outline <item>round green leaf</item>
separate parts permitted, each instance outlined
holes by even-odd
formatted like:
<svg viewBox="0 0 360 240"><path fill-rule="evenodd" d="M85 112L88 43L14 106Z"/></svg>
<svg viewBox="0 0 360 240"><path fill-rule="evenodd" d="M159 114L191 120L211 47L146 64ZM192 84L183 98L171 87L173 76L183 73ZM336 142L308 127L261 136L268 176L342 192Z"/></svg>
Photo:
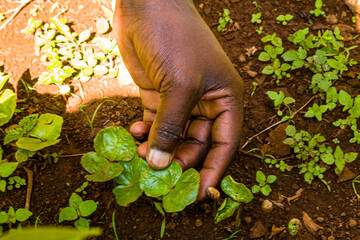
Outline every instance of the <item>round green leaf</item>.
<svg viewBox="0 0 360 240"><path fill-rule="evenodd" d="M108 69L106 66L98 65L93 68L95 74L98 75L103 75L107 74L109 70Z"/></svg>
<svg viewBox="0 0 360 240"><path fill-rule="evenodd" d="M77 229L82 231L85 230L89 230L90 227L89 220L84 218L81 218L77 220L74 224L76 228Z"/></svg>
<svg viewBox="0 0 360 240"><path fill-rule="evenodd" d="M0 214L0 224L7 223L8 221L8 215L5 211L1 211Z"/></svg>
<svg viewBox="0 0 360 240"><path fill-rule="evenodd" d="M16 106L16 95L12 90L6 89L4 91L3 89L0 95L0 126L1 126L7 123L12 117L14 113Z"/></svg>
<svg viewBox="0 0 360 240"><path fill-rule="evenodd" d="M334 156L331 154L322 154L320 157L323 162L328 165L330 165L334 164Z"/></svg>
<svg viewBox="0 0 360 240"><path fill-rule="evenodd" d="M98 203L92 200L88 200L81 202L79 205L79 210L82 217L86 217L90 215L94 212L96 211Z"/></svg>
<svg viewBox="0 0 360 240"><path fill-rule="evenodd" d="M253 196L250 190L243 184L238 183L229 175L222 180L221 185L222 190L229 196L234 200L238 202L242 202L246 203L250 202L253 198Z"/></svg>
<svg viewBox="0 0 360 240"><path fill-rule="evenodd" d="M86 178L89 181L99 182L103 182L108 181L118 176L122 173L123 169L123 168L118 162L112 163L107 160L107 159L100 155L95 152L90 152L81 157L81 162L82 166L92 175L87 175Z"/></svg>
<svg viewBox="0 0 360 240"><path fill-rule="evenodd" d="M266 185L260 188L261 193L265 196L268 196L272 190L270 186L266 184Z"/></svg>
<svg viewBox="0 0 360 240"><path fill-rule="evenodd" d="M253 185L251 189L252 193L256 194L257 193L260 191L260 186L258 185Z"/></svg>
<svg viewBox="0 0 360 240"><path fill-rule="evenodd" d="M60 140L60 139L55 140L51 140L43 141L41 139L26 137L22 137L17 140L16 144L18 148L21 148L26 150L35 152L44 148L57 144Z"/></svg>
<svg viewBox="0 0 360 240"><path fill-rule="evenodd" d="M109 32L110 26L108 22L105 18L101 18L99 19L98 19L96 24L97 28L97 33L103 34L107 32L108 30Z"/></svg>
<svg viewBox="0 0 360 240"><path fill-rule="evenodd" d="M235 201L228 197L227 197L222 204L218 210L215 217L215 223L218 223L223 220L232 216L238 208L239 207L241 203Z"/></svg>
<svg viewBox="0 0 360 240"><path fill-rule="evenodd" d="M75 209L78 208L79 204L83 201L81 197L77 194L76 193L72 193L69 200L69 206L75 208Z"/></svg>
<svg viewBox="0 0 360 240"><path fill-rule="evenodd" d="M134 202L142 195L143 191L140 187L139 183L136 183L132 185L119 185L113 189L113 194L115 195L116 201L119 205L125 207L129 205L130 203Z"/></svg>
<svg viewBox="0 0 360 240"><path fill-rule="evenodd" d="M262 171L257 171L256 174L256 180L258 183L262 183L266 182L266 177Z"/></svg>
<svg viewBox="0 0 360 240"><path fill-rule="evenodd" d="M56 140L60 135L63 122L63 118L55 114L45 113L47 114L41 114L35 126L29 133L30 136L41 139L43 141L52 140Z"/></svg>
<svg viewBox="0 0 360 240"><path fill-rule="evenodd" d="M270 184L275 182L277 178L275 175L269 175L267 178L267 183L271 183Z"/></svg>
<svg viewBox="0 0 360 240"><path fill-rule="evenodd" d="M79 217L78 216L76 211L77 210L72 207L67 207L63 209L62 209L59 215L59 223L63 222L64 220L71 221L75 220Z"/></svg>
<svg viewBox="0 0 360 240"><path fill-rule="evenodd" d="M15 214L16 218L17 221L21 222L27 220L33 213L26 209L22 208L18 209L17 209Z"/></svg>
<svg viewBox="0 0 360 240"><path fill-rule="evenodd" d="M259 60L265 62L270 60L270 57L268 53L266 52L261 52L258 58Z"/></svg>
<svg viewBox="0 0 360 240"><path fill-rule="evenodd" d="M113 126L101 130L97 135L94 141L94 147L96 152L111 161L127 161L131 160L135 156L137 152L137 148L135 143L131 135L122 127L113 127Z"/></svg>
<svg viewBox="0 0 360 240"><path fill-rule="evenodd" d="M91 35L91 31L89 30L85 30L81 32L79 36L79 41L80 43L85 41L89 39Z"/></svg>
<svg viewBox="0 0 360 240"><path fill-rule="evenodd" d="M9 177L16 169L19 163L17 162L7 162L3 163L0 163L0 176L4 178Z"/></svg>
<svg viewBox="0 0 360 240"><path fill-rule="evenodd" d="M157 170L153 169L145 162L144 163L140 178L140 188L144 191L147 196L154 197L158 197L167 194L174 186L181 176L182 172L181 166L177 162L173 161L170 166L165 169L161 170Z"/></svg>
<svg viewBox="0 0 360 240"><path fill-rule="evenodd" d="M295 126L291 125L289 125L285 128L287 129L285 130L287 135L292 137L295 136L296 132L296 130Z"/></svg>
<svg viewBox="0 0 360 240"><path fill-rule="evenodd" d="M181 176L177 182L174 189L171 192L164 196L163 201L163 207L166 212L177 212L181 211L188 205L196 201L199 189L200 180L200 176L199 172L192 168L185 171Z"/></svg>

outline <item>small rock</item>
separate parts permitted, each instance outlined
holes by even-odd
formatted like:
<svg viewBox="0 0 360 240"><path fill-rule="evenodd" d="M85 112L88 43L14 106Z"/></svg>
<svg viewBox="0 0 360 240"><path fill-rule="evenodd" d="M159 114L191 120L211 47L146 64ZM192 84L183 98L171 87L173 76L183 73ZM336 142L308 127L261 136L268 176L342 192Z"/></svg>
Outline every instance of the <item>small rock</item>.
<svg viewBox="0 0 360 240"><path fill-rule="evenodd" d="M326 17L326 22L330 24L337 24L338 22L338 20L336 16L332 14L329 14L327 18Z"/></svg>
<svg viewBox="0 0 360 240"><path fill-rule="evenodd" d="M329 235L328 240L335 240L335 237L334 236L330 236Z"/></svg>
<svg viewBox="0 0 360 240"><path fill-rule="evenodd" d="M240 62L246 62L246 56L242 54L242 55L239 56L238 59Z"/></svg>
<svg viewBox="0 0 360 240"><path fill-rule="evenodd" d="M349 226L350 227L355 227L357 225L357 221L356 220L351 218L350 220L349 218L349 224L348 222Z"/></svg>
<svg viewBox="0 0 360 240"><path fill-rule="evenodd" d="M202 9L204 8L204 4L202 2L200 5L199 3L199 8Z"/></svg>
<svg viewBox="0 0 360 240"><path fill-rule="evenodd" d="M250 217L245 217L244 219L247 224L250 224L252 222L252 218Z"/></svg>
<svg viewBox="0 0 360 240"><path fill-rule="evenodd" d="M341 214L342 217L346 216L346 214L347 213L343 212Z"/></svg>
<svg viewBox="0 0 360 240"><path fill-rule="evenodd" d="M323 235L321 235L321 240L327 240L327 237Z"/></svg>
<svg viewBox="0 0 360 240"><path fill-rule="evenodd" d="M321 223L324 222L324 218L322 217L317 217L317 219L316 220Z"/></svg>
<svg viewBox="0 0 360 240"><path fill-rule="evenodd" d="M343 10L340 17L341 19L347 16L347 13L344 11Z"/></svg>
<svg viewBox="0 0 360 240"><path fill-rule="evenodd" d="M202 221L200 219L196 219L195 224L196 227L199 227L203 225Z"/></svg>
<svg viewBox="0 0 360 240"><path fill-rule="evenodd" d="M250 70L248 70L246 71L249 76L253 78L256 77L257 73L257 72Z"/></svg>

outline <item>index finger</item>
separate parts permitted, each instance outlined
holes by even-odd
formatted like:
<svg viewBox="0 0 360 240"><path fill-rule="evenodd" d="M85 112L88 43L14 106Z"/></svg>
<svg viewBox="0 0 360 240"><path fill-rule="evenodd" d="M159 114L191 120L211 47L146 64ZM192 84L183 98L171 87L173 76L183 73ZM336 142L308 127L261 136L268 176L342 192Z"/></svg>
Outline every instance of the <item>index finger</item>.
<svg viewBox="0 0 360 240"><path fill-rule="evenodd" d="M212 146L205 160L203 167L200 172L200 188L198 198L198 200L202 200L206 198L206 191L208 187L215 187L218 183L229 165L232 159L237 151L242 133L243 115L242 105L233 103L231 108L221 113L214 122L212 129Z"/></svg>

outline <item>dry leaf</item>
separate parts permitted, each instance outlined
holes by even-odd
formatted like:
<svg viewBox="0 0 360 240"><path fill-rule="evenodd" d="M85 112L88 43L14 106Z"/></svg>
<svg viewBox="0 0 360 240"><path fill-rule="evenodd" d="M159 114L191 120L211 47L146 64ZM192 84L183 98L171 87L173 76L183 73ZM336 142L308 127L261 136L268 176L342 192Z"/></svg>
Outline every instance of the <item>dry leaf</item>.
<svg viewBox="0 0 360 240"><path fill-rule="evenodd" d="M279 194L279 198L278 202L282 202L285 198L287 200L290 205L290 202L294 200L295 200L300 197L303 191L303 188L301 188L298 190L297 191L294 196L288 197L287 197L283 195Z"/></svg>
<svg viewBox="0 0 360 240"><path fill-rule="evenodd" d="M337 184L338 183L350 180L356 177L355 173L352 172L349 168L345 166L344 169L340 175L337 180Z"/></svg>
<svg viewBox="0 0 360 240"><path fill-rule="evenodd" d="M320 229L322 229L324 228L314 222L307 213L303 211L303 221L305 226L311 233L316 234L314 233Z"/></svg>
<svg viewBox="0 0 360 240"><path fill-rule="evenodd" d="M270 237L269 235L269 239L270 239L276 235L277 235L282 232L285 228L283 227L277 227L274 225L272 225Z"/></svg>
<svg viewBox="0 0 360 240"><path fill-rule="evenodd" d="M248 237L253 238L257 238L261 237L265 235L265 228L261 221L257 221L254 225L250 230L250 236Z"/></svg>
<svg viewBox="0 0 360 240"><path fill-rule="evenodd" d="M251 48L246 48L246 55L249 57L255 54L258 49L256 47L252 46Z"/></svg>

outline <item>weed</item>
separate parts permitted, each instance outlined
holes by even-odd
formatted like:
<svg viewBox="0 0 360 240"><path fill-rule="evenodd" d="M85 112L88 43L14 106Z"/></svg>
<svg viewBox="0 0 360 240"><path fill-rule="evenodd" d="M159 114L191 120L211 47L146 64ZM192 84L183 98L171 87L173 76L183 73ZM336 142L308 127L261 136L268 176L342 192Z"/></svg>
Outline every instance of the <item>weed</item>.
<svg viewBox="0 0 360 240"><path fill-rule="evenodd" d="M15 224L17 222L22 222L28 219L32 214L29 210L22 208L20 208L15 211L15 209L11 206L10 205L8 212L2 211L0 213L0 225L3 224L7 224L10 230L11 231L9 232L14 231L21 229L21 225L19 224L17 229L13 229L13 224ZM4 234L3 233L3 228L4 227L0 226L0 235Z"/></svg>
<svg viewBox="0 0 360 240"><path fill-rule="evenodd" d="M259 24L263 21L261 21L261 16L262 16L261 12L259 12L255 14L252 14L251 21L251 23L258 24Z"/></svg>
<svg viewBox="0 0 360 240"><path fill-rule="evenodd" d="M326 14L325 13L322 9L323 5L322 0L316 0L315 3L315 8L314 10L310 10L310 14L312 14L317 17L321 15L325 18L327 18Z"/></svg>
<svg viewBox="0 0 360 240"><path fill-rule="evenodd" d="M278 93L277 93L273 91L268 91L267 94L268 95L270 99L274 101L274 106L277 111L278 116L283 116L283 114L285 110L286 109L288 109L290 115L282 118L282 121L287 121L285 120L291 119L292 112L289 106L291 104L295 102L295 99L294 99L290 97L285 97L285 94L281 91ZM281 111L281 106L284 105L285 107L286 108L282 110Z"/></svg>
<svg viewBox="0 0 360 240"><path fill-rule="evenodd" d="M285 14L287 15L279 15L276 19L278 24L286 25L293 19L293 15L289 14Z"/></svg>
<svg viewBox="0 0 360 240"><path fill-rule="evenodd" d="M261 34L265 31L264 30L262 26L259 26L255 31L260 35Z"/></svg>
<svg viewBox="0 0 360 240"><path fill-rule="evenodd" d="M93 123L95 118L97 114L97 113L102 105L103 104L106 102L110 101L115 103L115 101L111 100L107 99L109 100L105 100L100 103L96 108L91 118L91 120L89 116L83 109L84 108L91 104L92 103L90 103L83 105L79 106L79 111L83 112L85 115L88 121L88 123L92 131L93 131Z"/></svg>
<svg viewBox="0 0 360 240"><path fill-rule="evenodd" d="M225 9L224 8L223 13L219 13L219 25L217 27L218 32L220 32L227 27L228 24L231 23L229 24L233 23L233 21L230 16L230 11L229 9Z"/></svg>
<svg viewBox="0 0 360 240"><path fill-rule="evenodd" d="M266 177L264 173L261 171L257 171L256 174L256 180L258 184L253 185L251 189L252 193L257 194L255 193L261 192L264 196L268 196L271 192L272 190L269 184L271 184L275 182L277 178L275 175L270 175Z"/></svg>

